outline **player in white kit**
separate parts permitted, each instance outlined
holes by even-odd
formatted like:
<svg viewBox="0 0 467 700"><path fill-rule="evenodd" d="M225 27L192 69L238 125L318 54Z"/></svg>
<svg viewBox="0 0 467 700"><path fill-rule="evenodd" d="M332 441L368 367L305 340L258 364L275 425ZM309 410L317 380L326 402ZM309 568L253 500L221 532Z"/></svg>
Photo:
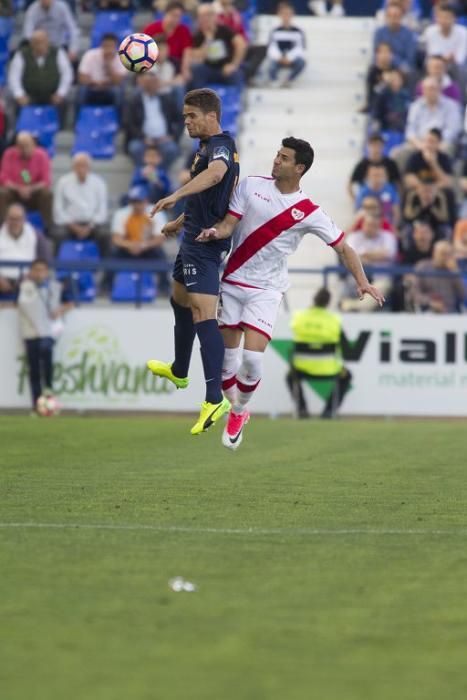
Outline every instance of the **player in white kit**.
<svg viewBox="0 0 467 700"><path fill-rule="evenodd" d="M263 354L271 338L279 306L288 284L287 257L296 250L304 234L308 233L316 235L325 243L335 249L343 263L356 280L359 297L369 294L382 306L384 298L376 288L369 283L357 254L344 240L344 234L318 205L312 202L300 188L300 179L311 166L314 156L313 148L304 140L289 137L284 139L273 163L272 177L249 176L240 182L231 199L228 212L224 219L212 228L203 230L196 240L201 243L233 236L231 253L222 278L218 320L224 338L225 348L222 389L233 405L222 438L223 446L236 450L242 441L243 429L250 416L246 407L261 379ZM243 353L239 349L243 334L244 338Z"/></svg>

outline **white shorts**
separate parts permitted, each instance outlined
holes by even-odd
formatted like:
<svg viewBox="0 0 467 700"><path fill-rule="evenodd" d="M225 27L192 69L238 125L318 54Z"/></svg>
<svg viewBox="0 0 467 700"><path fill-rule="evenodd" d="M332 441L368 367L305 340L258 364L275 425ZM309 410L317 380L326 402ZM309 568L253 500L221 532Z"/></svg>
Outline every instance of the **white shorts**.
<svg viewBox="0 0 467 700"><path fill-rule="evenodd" d="M225 282L221 283L218 317L219 328L251 328L271 339L279 307L282 300L283 294L275 290L260 289L240 286Z"/></svg>

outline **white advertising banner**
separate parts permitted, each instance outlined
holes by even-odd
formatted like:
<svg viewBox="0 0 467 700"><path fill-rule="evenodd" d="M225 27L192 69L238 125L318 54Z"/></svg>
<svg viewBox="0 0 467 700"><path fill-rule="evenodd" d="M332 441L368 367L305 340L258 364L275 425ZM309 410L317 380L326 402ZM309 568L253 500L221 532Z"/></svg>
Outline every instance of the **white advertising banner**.
<svg viewBox="0 0 467 700"><path fill-rule="evenodd" d="M412 415L467 416L467 316L450 315L442 316L375 313L343 316L343 327L348 340L345 350L345 364L353 374L352 387L343 404L341 413L352 415ZM54 388L64 408L81 409L172 411L196 411L204 396L204 382L197 341L194 348L189 389L176 391L167 381L153 377L145 368L147 358L171 360L173 352L173 325L171 309L125 308L113 307L81 307L68 314L65 330L55 347ZM1 309L0 317L0 408L27 408L30 404L27 369L15 309ZM264 377L252 403L253 411L274 415L292 413L292 404L284 381L290 344L289 317L283 310L277 324L274 341L265 356ZM305 390L312 414L321 410L326 390L325 384L311 383Z"/></svg>

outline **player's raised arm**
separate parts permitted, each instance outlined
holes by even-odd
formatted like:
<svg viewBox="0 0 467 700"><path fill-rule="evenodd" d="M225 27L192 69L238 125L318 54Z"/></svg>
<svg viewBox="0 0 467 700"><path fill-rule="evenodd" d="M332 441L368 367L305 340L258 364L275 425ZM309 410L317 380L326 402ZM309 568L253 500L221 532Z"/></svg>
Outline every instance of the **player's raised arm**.
<svg viewBox="0 0 467 700"><path fill-rule="evenodd" d="M232 234L238 222L238 217L230 213L228 213L223 220L217 223L213 227L202 230L195 240L202 243L208 242L212 240L219 240L229 238Z"/></svg>
<svg viewBox="0 0 467 700"><path fill-rule="evenodd" d="M365 273L360 259L357 253L343 240L337 243L334 247L342 263L353 276L357 284L357 292L361 301L365 294L369 294L382 308L385 298L376 287L370 284Z"/></svg>
<svg viewBox="0 0 467 700"><path fill-rule="evenodd" d="M151 212L151 218L160 211L173 207L182 198L202 192L219 183L223 178L228 168L227 164L222 160L212 160L206 169L204 170L179 189L167 197L161 199L156 203Z"/></svg>

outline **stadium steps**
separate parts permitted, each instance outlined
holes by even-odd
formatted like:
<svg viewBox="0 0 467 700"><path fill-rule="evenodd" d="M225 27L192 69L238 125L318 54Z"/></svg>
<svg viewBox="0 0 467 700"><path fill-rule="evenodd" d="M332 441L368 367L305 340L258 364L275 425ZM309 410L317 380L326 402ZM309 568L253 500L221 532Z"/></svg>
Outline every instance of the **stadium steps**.
<svg viewBox="0 0 467 700"><path fill-rule="evenodd" d="M370 57L374 21L370 18L320 18L299 16L294 21L306 34L308 61L306 69L291 90L255 86L248 91L239 144L242 175L270 173L274 155L283 137L291 134L311 141L315 151L315 163L303 180L304 190L332 216L338 226L345 229L352 217L352 204L346 193L347 180L354 165L360 157L363 146L365 119L358 111L364 101L364 78ZM305 238L297 252L289 260L290 269L322 266L336 263L335 253L312 236ZM292 286L288 293L288 302L292 309L309 303L311 292L322 282L320 277L293 273L291 277ZM270 30L278 24L274 16L260 15L258 19L255 43L266 43Z"/></svg>

